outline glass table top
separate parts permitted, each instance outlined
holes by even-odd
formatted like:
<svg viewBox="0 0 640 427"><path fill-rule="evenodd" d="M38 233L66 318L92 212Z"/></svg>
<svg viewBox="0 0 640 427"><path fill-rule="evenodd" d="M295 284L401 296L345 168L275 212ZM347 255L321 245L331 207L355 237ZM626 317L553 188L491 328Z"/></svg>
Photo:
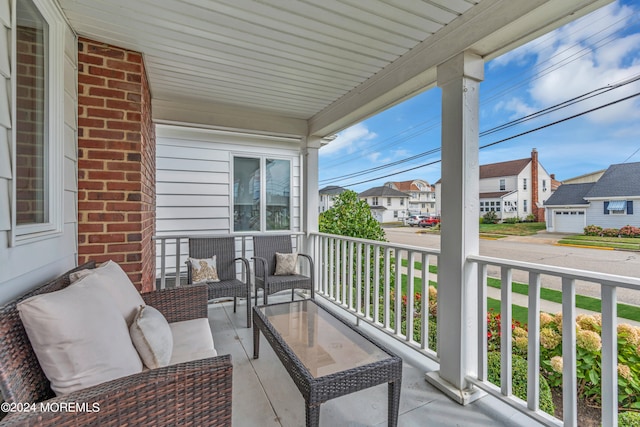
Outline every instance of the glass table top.
<svg viewBox="0 0 640 427"><path fill-rule="evenodd" d="M323 309L319 308L312 300L303 300L284 304L277 304L258 308L267 319L312 375L316 378L376 362L390 358L391 356Z"/></svg>

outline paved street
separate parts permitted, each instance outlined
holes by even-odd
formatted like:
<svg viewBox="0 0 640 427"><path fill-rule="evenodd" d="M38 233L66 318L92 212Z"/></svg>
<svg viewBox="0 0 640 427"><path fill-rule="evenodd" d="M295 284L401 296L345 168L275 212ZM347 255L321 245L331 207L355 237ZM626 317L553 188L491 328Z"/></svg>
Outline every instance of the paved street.
<svg viewBox="0 0 640 427"><path fill-rule="evenodd" d="M515 236L496 240L480 239L480 254L493 257L523 261L554 266L566 267L632 277L640 277L640 253L636 252L603 250L560 246L553 245L561 236L544 232L534 236L526 237ZM430 248L440 248L440 235L431 233L421 234L418 228L400 227L398 228L385 228L387 239L391 242ZM640 305L640 291L625 289L617 289L618 301L630 304ZM591 283L579 282L577 286L577 294L600 297L600 286ZM543 277L542 283L544 287L561 290L560 280L549 277ZM516 282L528 283L528 275L523 272L514 271L513 277ZM488 272L491 277L499 277L499 272L497 268L490 268Z"/></svg>

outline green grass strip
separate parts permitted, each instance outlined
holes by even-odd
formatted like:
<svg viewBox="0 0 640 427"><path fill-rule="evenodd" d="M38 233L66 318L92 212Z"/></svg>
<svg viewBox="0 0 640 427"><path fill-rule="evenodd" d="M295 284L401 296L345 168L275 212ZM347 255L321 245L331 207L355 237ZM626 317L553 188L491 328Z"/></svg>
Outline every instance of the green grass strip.
<svg viewBox="0 0 640 427"><path fill-rule="evenodd" d="M565 244L582 246L597 247L612 248L634 250L640 250L640 244L632 244L612 242L590 241L582 240L566 239L562 239L557 242L560 244Z"/></svg>
<svg viewBox="0 0 640 427"><path fill-rule="evenodd" d="M601 300L597 298L580 295L576 295L576 307L596 312L601 312ZM638 307L622 303L617 303L619 317L640 322L640 307ZM562 304L562 291L545 288L541 288L540 293L540 297L545 300ZM512 282L512 292L528 296L528 285L516 282ZM499 289L501 288L501 283L499 279L491 278L487 278L487 286Z"/></svg>
<svg viewBox="0 0 640 427"><path fill-rule="evenodd" d="M512 319L517 321L524 325L527 325L528 319L528 308L513 304L512 305ZM488 310L492 309L496 313L501 313L501 305L500 301L492 298L487 298L487 306Z"/></svg>

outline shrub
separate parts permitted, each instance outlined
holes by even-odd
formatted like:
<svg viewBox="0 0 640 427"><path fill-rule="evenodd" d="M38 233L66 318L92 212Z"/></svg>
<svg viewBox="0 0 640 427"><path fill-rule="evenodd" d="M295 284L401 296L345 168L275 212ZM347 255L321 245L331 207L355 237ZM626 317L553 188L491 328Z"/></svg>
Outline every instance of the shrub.
<svg viewBox="0 0 640 427"><path fill-rule="evenodd" d="M622 227L619 231L620 236L627 237L640 237L640 228L628 225Z"/></svg>
<svg viewBox="0 0 640 427"><path fill-rule="evenodd" d="M640 413L638 412L624 411L626 412L618 412L618 427L640 427Z"/></svg>
<svg viewBox="0 0 640 427"><path fill-rule="evenodd" d="M526 360L522 357L514 354L512 357L512 390L514 395L526 401L527 397L527 369L528 365ZM544 377L540 375L540 382L539 386L540 396L539 405L541 410L549 414L553 415L555 409L553 403L550 387ZM487 364L488 380L495 385L500 386L500 352L487 352Z"/></svg>
<svg viewBox="0 0 640 427"><path fill-rule="evenodd" d="M528 214L523 222L535 222L536 219L534 214Z"/></svg>
<svg viewBox="0 0 640 427"><path fill-rule="evenodd" d="M498 223L498 219L497 214L493 211L489 211L483 215L483 223L488 224L496 224Z"/></svg>
<svg viewBox="0 0 640 427"><path fill-rule="evenodd" d="M584 228L584 235L591 236L601 236L602 234L602 227L594 225L589 225Z"/></svg>
<svg viewBox="0 0 640 427"><path fill-rule="evenodd" d="M515 224L519 222L520 222L520 218L516 216L517 217L511 217L503 219L503 221L501 222L508 224Z"/></svg>
<svg viewBox="0 0 640 427"><path fill-rule="evenodd" d="M615 228L606 228L602 230L602 236L609 237L618 237L620 233L620 230Z"/></svg>

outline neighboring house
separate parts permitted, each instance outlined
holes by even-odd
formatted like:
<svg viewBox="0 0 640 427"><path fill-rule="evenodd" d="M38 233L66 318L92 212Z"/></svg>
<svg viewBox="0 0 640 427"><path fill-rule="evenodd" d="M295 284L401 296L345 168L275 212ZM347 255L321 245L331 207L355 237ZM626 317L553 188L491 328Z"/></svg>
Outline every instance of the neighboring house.
<svg viewBox="0 0 640 427"><path fill-rule="evenodd" d="M480 166L480 216L490 211L494 211L500 220L513 217L525 218L532 213L538 221L544 221L544 209L543 204L560 184L555 178L555 174L549 174L539 162L537 149L533 148L530 158L494 163ZM436 211L440 213L442 193L442 184L440 179L436 184Z"/></svg>
<svg viewBox="0 0 640 427"><path fill-rule="evenodd" d="M320 190L319 191L319 213L324 212L332 208L334 204L336 196L347 190L345 188L338 186L327 186Z"/></svg>
<svg viewBox="0 0 640 427"><path fill-rule="evenodd" d="M554 195L545 202L547 222L547 230L557 232L581 233L585 226L593 224L605 228L620 228L626 225L640 226L640 162L632 163L611 165L596 182L576 184L562 184Z"/></svg>
<svg viewBox="0 0 640 427"><path fill-rule="evenodd" d="M407 194L386 186L381 186L368 189L357 196L368 204L375 219L382 223L397 221L401 221L405 218L409 197Z"/></svg>
<svg viewBox="0 0 640 427"><path fill-rule="evenodd" d="M408 210L407 215L434 213L436 200L435 191L435 186L431 185L426 180L416 179L417 180L412 180L397 182L388 182L383 185L402 192L403 192L409 195Z"/></svg>
<svg viewBox="0 0 640 427"><path fill-rule="evenodd" d="M570 184L589 183L593 183L597 182L600 178L605 173L606 169L603 169L598 171L582 175L572 178L563 180L561 184Z"/></svg>

